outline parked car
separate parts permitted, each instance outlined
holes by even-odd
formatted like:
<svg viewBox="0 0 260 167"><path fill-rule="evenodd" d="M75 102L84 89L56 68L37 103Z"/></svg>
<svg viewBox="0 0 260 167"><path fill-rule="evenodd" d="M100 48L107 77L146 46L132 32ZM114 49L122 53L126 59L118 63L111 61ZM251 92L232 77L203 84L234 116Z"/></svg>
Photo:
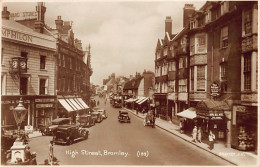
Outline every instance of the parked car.
<svg viewBox="0 0 260 167"><path fill-rule="evenodd" d="M83 114L85 115L80 115L78 123L79 121L80 125L80 126L85 127L90 127L95 125L95 120L96 119L92 118L92 116L88 114Z"/></svg>
<svg viewBox="0 0 260 167"><path fill-rule="evenodd" d="M78 140L84 140L88 138L89 132L87 128L83 128L75 125L61 125L55 130L54 135L54 144L65 144L69 145Z"/></svg>
<svg viewBox="0 0 260 167"><path fill-rule="evenodd" d="M130 123L130 121L131 123L130 118L127 111L121 110L119 112L118 120L121 124L121 122L125 122Z"/></svg>
<svg viewBox="0 0 260 167"><path fill-rule="evenodd" d="M92 118L94 119L96 123L100 123L102 121L102 117L100 113L96 111L95 111L91 113Z"/></svg>
<svg viewBox="0 0 260 167"><path fill-rule="evenodd" d="M106 119L108 117L107 113L105 109L98 109L97 112L99 112L101 114L102 118L102 119Z"/></svg>
<svg viewBox="0 0 260 167"><path fill-rule="evenodd" d="M46 128L42 131L42 135L53 135L54 130L60 125L63 125L70 124L71 120L71 118L59 118L52 120L52 121L51 125Z"/></svg>
<svg viewBox="0 0 260 167"><path fill-rule="evenodd" d="M117 108L121 108L122 107L121 104L122 103L120 103L116 101L115 100L114 107Z"/></svg>

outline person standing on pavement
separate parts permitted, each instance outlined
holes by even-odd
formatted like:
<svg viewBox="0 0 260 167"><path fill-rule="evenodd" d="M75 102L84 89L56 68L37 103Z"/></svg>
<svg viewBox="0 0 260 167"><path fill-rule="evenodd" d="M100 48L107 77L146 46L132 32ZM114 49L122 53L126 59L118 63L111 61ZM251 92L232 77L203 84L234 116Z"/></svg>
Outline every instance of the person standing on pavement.
<svg viewBox="0 0 260 167"><path fill-rule="evenodd" d="M54 151L53 144L53 140L51 140L49 146L49 163L52 164L54 155L53 156Z"/></svg>
<svg viewBox="0 0 260 167"><path fill-rule="evenodd" d="M211 130L210 129L209 138L209 148L210 150L214 149L214 144L215 136Z"/></svg>
<svg viewBox="0 0 260 167"><path fill-rule="evenodd" d="M30 146L26 146L25 149L24 156L25 154L25 161L30 161L31 159L31 155L32 157L30 150Z"/></svg>
<svg viewBox="0 0 260 167"><path fill-rule="evenodd" d="M192 132L192 141L196 143L197 129L197 127L195 125Z"/></svg>
<svg viewBox="0 0 260 167"><path fill-rule="evenodd" d="M201 142L202 136L202 131L200 126L198 129L197 136L198 142L202 143Z"/></svg>

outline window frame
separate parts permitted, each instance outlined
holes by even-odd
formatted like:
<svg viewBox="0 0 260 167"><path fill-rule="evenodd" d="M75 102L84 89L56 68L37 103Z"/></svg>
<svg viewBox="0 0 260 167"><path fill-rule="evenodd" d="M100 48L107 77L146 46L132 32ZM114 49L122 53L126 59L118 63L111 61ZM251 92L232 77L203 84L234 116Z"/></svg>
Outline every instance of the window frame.
<svg viewBox="0 0 260 167"><path fill-rule="evenodd" d="M40 56L40 70L46 70L46 62L47 56L41 55Z"/></svg>
<svg viewBox="0 0 260 167"><path fill-rule="evenodd" d="M244 90L247 91L251 91L252 87L252 82L251 84L252 76L251 77L252 70L251 72L252 68L251 70L252 66L252 55L249 53L248 53L244 55L244 67L243 71L244 79Z"/></svg>
<svg viewBox="0 0 260 167"><path fill-rule="evenodd" d="M39 76L38 82L39 84L38 94L41 95L48 95L49 91L48 88L49 90L49 78L46 76ZM44 89L44 94L41 93L41 80L45 80Z"/></svg>
<svg viewBox="0 0 260 167"><path fill-rule="evenodd" d="M228 30L229 31L228 25L225 26L224 25L221 29L220 34L220 39L221 37L220 42L221 49L222 48L227 48L229 44L228 38L229 34ZM225 36L224 32L226 32L223 30L227 29L227 33Z"/></svg>
<svg viewBox="0 0 260 167"><path fill-rule="evenodd" d="M196 86L197 84L196 88L196 91L202 92L206 91L206 66L204 65L198 65L197 68L197 75ZM199 70L199 68L202 68L202 66L204 70L202 70L201 72L203 71L204 75L205 76L201 75L200 77L199 73L200 75ZM202 82L204 86L203 88L198 86L202 85Z"/></svg>

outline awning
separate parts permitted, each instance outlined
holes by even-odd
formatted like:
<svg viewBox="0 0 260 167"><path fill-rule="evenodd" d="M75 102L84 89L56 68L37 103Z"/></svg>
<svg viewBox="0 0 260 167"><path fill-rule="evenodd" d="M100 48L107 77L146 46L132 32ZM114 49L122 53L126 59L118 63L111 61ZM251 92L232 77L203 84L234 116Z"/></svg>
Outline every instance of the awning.
<svg viewBox="0 0 260 167"><path fill-rule="evenodd" d="M82 98L74 98L77 100L82 104L85 109L89 109L89 106L84 102Z"/></svg>
<svg viewBox="0 0 260 167"><path fill-rule="evenodd" d="M177 113L177 116L184 117L185 118L192 119L196 118L197 114L196 116L196 110L195 112L196 109L192 107L189 108L179 113Z"/></svg>
<svg viewBox="0 0 260 167"><path fill-rule="evenodd" d="M74 106L77 110L81 110L85 109L83 108L72 98L68 98L67 100L71 102L73 104L73 108Z"/></svg>
<svg viewBox="0 0 260 167"><path fill-rule="evenodd" d="M124 101L127 102L133 102L139 99L135 99L131 98Z"/></svg>
<svg viewBox="0 0 260 167"><path fill-rule="evenodd" d="M70 105L70 104L67 103L65 99L58 99L58 100L60 103L68 112L75 111Z"/></svg>
<svg viewBox="0 0 260 167"><path fill-rule="evenodd" d="M140 102L147 97L139 97L141 98L137 98L139 99L135 102L139 104L139 102Z"/></svg>
<svg viewBox="0 0 260 167"><path fill-rule="evenodd" d="M139 105L143 103L149 99L150 98L145 97L145 98L138 102Z"/></svg>

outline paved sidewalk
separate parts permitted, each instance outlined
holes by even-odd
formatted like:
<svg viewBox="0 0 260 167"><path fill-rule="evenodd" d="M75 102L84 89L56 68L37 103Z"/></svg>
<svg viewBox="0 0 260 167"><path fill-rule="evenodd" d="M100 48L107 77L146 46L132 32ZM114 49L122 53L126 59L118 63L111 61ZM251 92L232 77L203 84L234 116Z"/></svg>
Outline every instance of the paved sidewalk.
<svg viewBox="0 0 260 167"><path fill-rule="evenodd" d="M215 149L211 150L208 148L208 144L201 142L203 143L198 143L192 142L191 136L184 134L180 133L179 126L176 125L161 119L157 118L155 123L157 128L158 127L181 138L188 142L189 142L200 148L205 150L235 165L252 166L260 166L256 164L259 164L257 155L253 153L240 151L235 149L230 148L226 148L224 144L222 143L218 143L214 144L214 148ZM137 115L135 110L131 110L126 108L125 109L129 111L134 115L137 116L142 119L146 118L145 117L145 114L139 113Z"/></svg>

